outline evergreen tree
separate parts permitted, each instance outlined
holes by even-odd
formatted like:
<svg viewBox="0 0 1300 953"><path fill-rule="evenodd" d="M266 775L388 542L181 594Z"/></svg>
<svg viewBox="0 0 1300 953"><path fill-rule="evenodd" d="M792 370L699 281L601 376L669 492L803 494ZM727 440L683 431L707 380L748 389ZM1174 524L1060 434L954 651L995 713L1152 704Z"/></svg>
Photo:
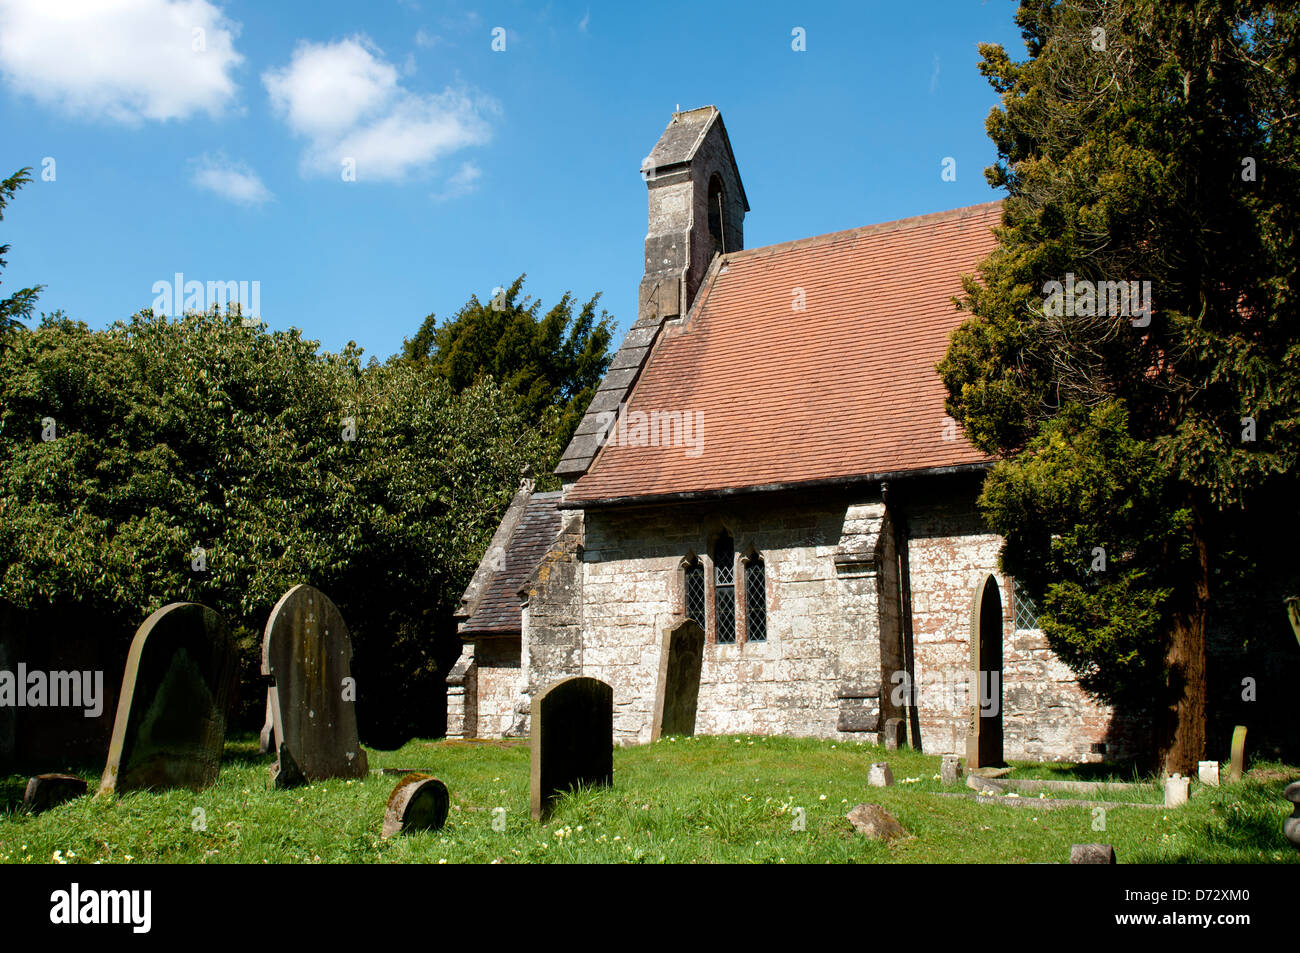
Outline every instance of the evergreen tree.
<svg viewBox="0 0 1300 953"><path fill-rule="evenodd" d="M1049 642L1092 692L1108 700L1155 706L1158 757L1167 771L1190 773L1204 753L1206 720L1206 630L1219 582L1263 556L1250 519L1279 499L1290 509L1276 518L1294 522L1300 419L1297 216L1300 210L1300 17L1294 4L1254 0L1197 0L1176 5L1150 0L1022 0L1017 15L1029 57L1015 63L999 45L982 45L980 69L1003 99L986 123L1001 158L985 175L1007 194L998 247L967 282L960 306L970 312L939 368L949 394L948 409L978 447L1002 455L986 483L980 502L992 527L1006 537L1002 563L1036 598Z"/></svg>

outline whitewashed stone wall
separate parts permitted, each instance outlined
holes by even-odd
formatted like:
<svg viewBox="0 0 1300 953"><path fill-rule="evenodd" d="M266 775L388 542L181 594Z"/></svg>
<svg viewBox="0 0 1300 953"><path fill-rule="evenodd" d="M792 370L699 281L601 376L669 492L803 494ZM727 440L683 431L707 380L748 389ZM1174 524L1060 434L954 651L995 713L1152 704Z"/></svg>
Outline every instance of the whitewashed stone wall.
<svg viewBox="0 0 1300 953"><path fill-rule="evenodd" d="M793 504L767 506L751 503L701 510L685 507L635 513L599 510L586 513L583 591L583 674L604 680L614 687L616 737L627 743L649 741L662 632L682 619L682 560L692 553L703 560L706 574L712 574L711 544L724 527L732 535L738 555L754 549L764 557L767 588L767 641L717 645L712 610L709 614L696 728L701 733L761 733L833 738L851 736L839 730L841 689L846 679L879 689L880 673L875 571L862 586L842 581L834 560L843 540L855 545L875 534L868 525L884 513L878 504L872 513L850 512L846 506L815 508ZM742 597L738 611L738 631L745 631ZM877 737L854 731L852 738Z"/></svg>
<svg viewBox="0 0 1300 953"><path fill-rule="evenodd" d="M910 509L908 550L912 597L912 620L922 748L929 753L953 753L965 757L969 708L954 698L969 699L971 608L976 588L991 572L998 581L1003 613L1003 712L1004 754L1007 759L1093 761L1131 754L1131 726L1116 720L1111 709L1084 694L1073 674L1050 650L1041 631L1015 629L1013 582L997 570L1001 538L985 530L972 499L950 498ZM1104 753L1092 750L1099 743L1109 744Z"/></svg>

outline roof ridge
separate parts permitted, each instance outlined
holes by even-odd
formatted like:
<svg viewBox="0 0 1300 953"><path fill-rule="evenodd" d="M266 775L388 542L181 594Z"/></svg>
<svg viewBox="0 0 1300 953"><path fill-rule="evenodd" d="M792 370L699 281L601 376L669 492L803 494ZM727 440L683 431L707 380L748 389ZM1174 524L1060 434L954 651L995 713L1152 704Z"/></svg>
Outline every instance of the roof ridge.
<svg viewBox="0 0 1300 953"><path fill-rule="evenodd" d="M723 256L725 263L776 254L789 250L843 241L949 221L957 221L997 207L1001 207L1003 200L999 199L994 201L894 220L778 243L730 252Z"/></svg>

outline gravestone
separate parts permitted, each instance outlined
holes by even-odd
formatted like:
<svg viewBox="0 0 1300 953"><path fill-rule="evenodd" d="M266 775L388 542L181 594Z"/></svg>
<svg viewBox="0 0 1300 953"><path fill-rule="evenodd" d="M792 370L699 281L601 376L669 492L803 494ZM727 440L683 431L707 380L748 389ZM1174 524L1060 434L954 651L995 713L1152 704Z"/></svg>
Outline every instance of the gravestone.
<svg viewBox="0 0 1300 953"><path fill-rule="evenodd" d="M1292 814L1283 821L1283 834L1296 850L1300 852L1300 780L1288 785L1284 792L1284 797L1293 804Z"/></svg>
<svg viewBox="0 0 1300 953"><path fill-rule="evenodd" d="M1220 766L1218 761L1200 761L1198 765L1198 778L1201 783L1210 786L1218 787L1220 783Z"/></svg>
<svg viewBox="0 0 1300 953"><path fill-rule="evenodd" d="M363 778L367 773L367 758L359 743L355 705L355 684L350 673L351 648L348 631L339 611L329 598L309 585L297 585L284 595L273 609L264 633L262 672L273 680L270 698L277 761L270 770L275 786L282 788L330 778Z"/></svg>
<svg viewBox="0 0 1300 953"><path fill-rule="evenodd" d="M1071 847L1069 864L1116 864L1116 858L1113 846L1108 844L1076 844Z"/></svg>
<svg viewBox="0 0 1300 953"><path fill-rule="evenodd" d="M694 735L705 638L704 629L694 619L687 619L664 632L657 686L652 734L652 742L663 736L689 736Z"/></svg>
<svg viewBox="0 0 1300 953"><path fill-rule="evenodd" d="M99 794L145 789L187 788L198 791L214 783L219 773L228 713L236 690L238 675L237 649L223 619L215 610L195 603L172 603L151 614L136 632L127 659L107 761L99 789Z"/></svg>
<svg viewBox="0 0 1300 953"><path fill-rule="evenodd" d="M66 774L42 774L30 778L26 787L23 803L23 810L34 815L39 814L67 801L83 796L88 790L87 782L80 777Z"/></svg>
<svg viewBox="0 0 1300 953"><path fill-rule="evenodd" d="M897 837L907 836L907 831L894 817L878 805L872 804L857 804L846 816L857 832L870 839L883 840L887 841Z"/></svg>
<svg viewBox="0 0 1300 953"><path fill-rule="evenodd" d="M608 785L612 782L613 719L613 690L608 684L592 678L570 677L554 683L533 699L532 708L530 764L531 815L534 820L541 820L548 814L553 802L560 793L579 785Z"/></svg>
<svg viewBox="0 0 1300 953"><path fill-rule="evenodd" d="M1165 806L1170 808L1183 805L1188 801L1190 789L1190 779L1183 777L1179 774L1175 774L1166 779L1164 791L1165 795Z"/></svg>
<svg viewBox="0 0 1300 953"><path fill-rule="evenodd" d="M439 830L444 826L449 812L449 792L444 783L437 779L422 773L412 772L407 774L398 782L387 802L382 831L382 838L388 838L397 834L428 830Z"/></svg>
<svg viewBox="0 0 1300 953"><path fill-rule="evenodd" d="M892 772L887 762L878 762L872 764L869 772L868 783L871 786L876 786L883 787L892 786L894 782Z"/></svg>
<svg viewBox="0 0 1300 953"><path fill-rule="evenodd" d="M943 755L941 765L940 778L942 783L955 783L959 776L959 759L957 755L953 754Z"/></svg>
<svg viewBox="0 0 1300 953"><path fill-rule="evenodd" d="M905 736L905 726L902 718L892 717L885 720L885 746L887 750L897 750L903 744Z"/></svg>
<svg viewBox="0 0 1300 953"><path fill-rule="evenodd" d="M1244 772L1245 756L1245 748L1247 731L1246 727L1238 725L1234 729L1231 745L1229 780L1236 782L1241 780Z"/></svg>

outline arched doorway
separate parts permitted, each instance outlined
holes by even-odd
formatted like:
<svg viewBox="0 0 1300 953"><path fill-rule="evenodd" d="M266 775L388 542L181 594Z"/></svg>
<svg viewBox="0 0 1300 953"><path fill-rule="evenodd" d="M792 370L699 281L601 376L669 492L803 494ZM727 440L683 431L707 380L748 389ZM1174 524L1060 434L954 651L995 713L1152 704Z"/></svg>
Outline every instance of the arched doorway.
<svg viewBox="0 0 1300 953"><path fill-rule="evenodd" d="M1002 681L1003 654L1002 646L1003 613L999 586L994 576L989 574L977 585L972 606L970 633L971 656L970 663L970 714L967 738L967 768L986 767L1003 764Z"/></svg>

